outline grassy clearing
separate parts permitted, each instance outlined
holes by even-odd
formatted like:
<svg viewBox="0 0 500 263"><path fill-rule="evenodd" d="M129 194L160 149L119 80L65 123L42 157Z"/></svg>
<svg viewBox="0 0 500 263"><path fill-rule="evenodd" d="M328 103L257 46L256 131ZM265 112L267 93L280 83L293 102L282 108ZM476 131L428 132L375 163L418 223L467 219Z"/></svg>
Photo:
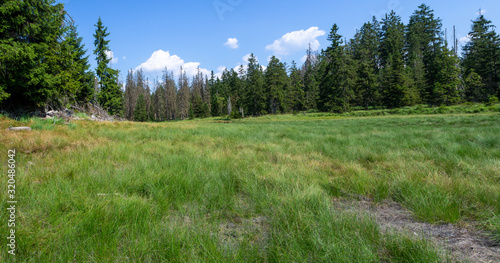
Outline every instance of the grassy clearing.
<svg viewBox="0 0 500 263"><path fill-rule="evenodd" d="M429 107L425 105L410 106L401 108L393 109L381 109L373 110L375 109L367 110L359 109L341 114L329 113L311 113L306 116L313 117L336 116L348 116L352 117L357 116L376 116L399 115L418 115L441 114L464 114L477 113L496 112L500 112L500 104L496 104L487 105L483 104L475 104L459 105L451 106Z"/></svg>
<svg viewBox="0 0 500 263"><path fill-rule="evenodd" d="M4 117L0 121L2 159L9 148L18 149L17 187L20 193L17 261L22 262L107 262L111 261L154 262L381 262L438 262L442 253L426 240L416 239L399 234L382 232L373 219L362 214L337 210L332 203L333 197L356 198L363 196L376 200L393 199L409 209L421 220L438 223L445 222L467 225L476 222L498 238L500 231L500 115L496 113L466 115L390 116L349 118L344 116L268 116L219 123L214 119L167 123L100 123L80 120L72 126L61 124L24 133L3 132L4 128L17 123ZM0 218L6 218L6 194L2 194ZM0 258L7 258L5 244L1 244ZM7 233L7 224L0 224L0 232ZM24 124L37 125L37 121L29 119Z"/></svg>

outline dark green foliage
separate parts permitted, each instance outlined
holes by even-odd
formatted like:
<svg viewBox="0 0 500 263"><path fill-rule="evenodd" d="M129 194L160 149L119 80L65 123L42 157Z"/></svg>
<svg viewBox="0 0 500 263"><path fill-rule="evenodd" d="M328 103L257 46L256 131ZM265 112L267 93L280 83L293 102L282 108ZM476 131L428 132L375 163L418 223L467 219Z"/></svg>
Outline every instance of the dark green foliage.
<svg viewBox="0 0 500 263"><path fill-rule="evenodd" d="M15 108L36 109L48 106L58 107L69 100L86 101L91 94L92 75L88 71L88 63L83 46L74 26L67 17L63 4L57 4L52 0L32 1L9 0L1 2L0 7L1 18L0 23L0 102L4 108Z"/></svg>
<svg viewBox="0 0 500 263"><path fill-rule="evenodd" d="M285 98L287 102L287 112L291 111L294 112L304 109L304 89L305 87L303 79L302 79L300 70L297 67L295 62L293 60L290 70L290 84L286 87L288 87L287 93L285 94Z"/></svg>
<svg viewBox="0 0 500 263"><path fill-rule="evenodd" d="M312 50L309 44L309 48L307 51L307 57L302 69L303 74L304 88L304 108L307 110L317 110L317 103L319 99L319 83L318 78L319 80L318 73L318 58L312 51Z"/></svg>
<svg viewBox="0 0 500 263"><path fill-rule="evenodd" d="M468 101L474 102L478 102L485 101L487 92L485 87L483 84L481 76L477 74L472 68L469 73L466 77L464 82L465 86L465 96Z"/></svg>
<svg viewBox="0 0 500 263"><path fill-rule="evenodd" d="M393 108L416 104L416 95L410 83L403 59L404 37L404 25L401 21L401 19L393 10L391 13L386 15L382 22L381 45L380 43L381 61L382 69L380 74L381 78L381 91L383 98L383 103L385 107Z"/></svg>
<svg viewBox="0 0 500 263"><path fill-rule="evenodd" d="M253 54L250 55L246 77L245 88L243 100L246 107L245 111L252 115L259 115L266 114L267 104L267 95L265 91L264 80L264 74L261 67Z"/></svg>
<svg viewBox="0 0 500 263"><path fill-rule="evenodd" d="M378 63L380 56L379 52L380 38L379 40L380 30L378 22L374 16L372 23L365 23L352 42L352 53L357 65L357 75L355 87L356 100L357 104L367 109L372 106L375 106L379 99L380 95L377 79L377 75L379 70Z"/></svg>
<svg viewBox="0 0 500 263"><path fill-rule="evenodd" d="M442 49L438 56L436 60L435 67L438 69L435 78L434 86L432 91L434 103L436 105L452 105L460 103L462 95L462 91L459 89L461 85L460 74L460 70L457 65L459 64L458 58L451 51L444 47Z"/></svg>
<svg viewBox="0 0 500 263"><path fill-rule="evenodd" d="M352 86L353 88L352 78L355 73L354 65L350 55L343 44L342 36L338 34L338 26L334 23L328 37L331 44L324 52L323 58L319 65L319 71L322 78L319 87L319 93L320 99L318 102L318 108L323 111L327 111L344 112L349 110L350 106L350 100L353 96Z"/></svg>
<svg viewBox="0 0 500 263"><path fill-rule="evenodd" d="M286 67L276 57L272 57L267 68L264 72L252 54L246 73L241 66L236 74L235 70L225 70L219 79L212 78L209 83L211 116L226 115L229 101L234 112L256 116L266 113L309 111L347 112L353 109L397 108L425 103L431 106L450 105L458 104L466 100L478 102L487 101L496 92L484 83L499 84L495 78L489 77L490 81L484 81L484 74L466 67L462 70L460 61L454 52L448 48L443 36L441 19L435 16L433 10L423 3L413 14L406 26L395 12L390 12L380 23L375 19L363 25L352 40L345 42L338 32L338 27L334 24L328 37L331 46L317 55L309 46L305 62L300 69L293 63L287 75L283 72ZM485 20L480 23L476 20L474 28L478 31L490 32L481 35L482 45L490 47L490 53L484 51L480 56L488 55L492 72L497 72L495 68L498 64L496 46L499 42L489 26L489 21ZM473 51L470 55L471 59L479 52ZM485 39L489 39L489 45L483 43ZM477 26L482 23L487 25Z"/></svg>
<svg viewBox="0 0 500 263"><path fill-rule="evenodd" d="M189 89L187 77L185 72L181 66L180 72L179 79L178 83L179 89L177 96L178 113L178 118L183 119L185 119L189 117L190 107L190 91Z"/></svg>
<svg viewBox="0 0 500 263"><path fill-rule="evenodd" d="M88 57L74 24L64 10L63 5L50 0L33 1L10 0L0 3L0 12L3 18L0 22L0 108L46 108L93 100L115 115L123 115L130 120L134 120L139 98L142 94L145 105L146 120L159 121L216 116L240 117L303 111L323 111L343 113L356 109L395 108L425 103L431 106L454 105L463 102L494 102L500 95L500 39L491 22L481 15L473 22L470 41L465 45L462 62L448 47L442 33L442 22L426 4L419 5L406 26L393 10L380 23L375 19L364 24L351 40L344 40L336 24L332 26L328 39L331 45L325 50L313 52L310 44L303 66L292 63L290 68L276 57L272 57L265 71L252 53L247 65L225 70L220 77L204 76L201 70L190 80L182 68L177 84L172 73L166 69L163 78L150 87L142 71L128 72L123 95L118 78L119 72L110 67L109 33L100 18L95 26L94 42L97 65L95 74L89 71Z"/></svg>
<svg viewBox="0 0 500 263"><path fill-rule="evenodd" d="M95 47L94 54L96 57L97 65L96 72L99 82L100 90L98 94L98 101L100 105L107 109L110 114L115 115L121 115L123 108L123 101L121 87L118 86L118 71L110 68L109 64L111 60L106 53L109 52L109 44L110 40L105 39L110 35L107 31L107 27L104 27L100 16L96 25L94 45Z"/></svg>
<svg viewBox="0 0 500 263"><path fill-rule="evenodd" d="M146 104L146 102L143 94L140 94L138 98L137 103L135 107L134 114L134 121L136 121L143 122L148 120Z"/></svg>
<svg viewBox="0 0 500 263"><path fill-rule="evenodd" d="M494 26L492 25L490 20L487 20L482 14L473 22L472 29L469 33L471 40L464 46L463 61L463 65L466 77L473 72L477 73L481 78L486 94L481 95L479 99L478 95L468 98L471 100L481 99L482 101L486 101L490 95L495 95L500 98L500 89L499 85L500 79L500 37L494 30Z"/></svg>
<svg viewBox="0 0 500 263"><path fill-rule="evenodd" d="M433 11L429 6L422 3L410 18L409 24L406 26L405 47L406 54L405 61L410 69L410 75L421 100L430 103L436 102L433 94L436 85L443 85L436 82L442 73L440 72L441 68L439 59L443 57L443 51L442 26L441 19L435 17Z"/></svg>
<svg viewBox="0 0 500 263"><path fill-rule="evenodd" d="M277 111L284 112L288 112L290 104L285 96L289 88L288 78L284 64L279 61L274 55L270 60L265 73L265 92L267 96L267 112L276 115Z"/></svg>
<svg viewBox="0 0 500 263"><path fill-rule="evenodd" d="M192 111L192 118L204 118L209 117L209 111L208 104L203 102L201 96L195 96L192 101L191 108L190 110Z"/></svg>
<svg viewBox="0 0 500 263"><path fill-rule="evenodd" d="M78 36L76 25L70 25L68 33L67 32L66 43L68 48L67 53L71 56L70 61L66 64L67 70L66 69L67 78L62 81L64 89L72 94L75 94L78 101L85 102L89 101L93 96L94 90L93 88L94 74L89 71L90 65L89 66L88 56L85 56L86 51L84 48L84 44L82 44L83 38Z"/></svg>

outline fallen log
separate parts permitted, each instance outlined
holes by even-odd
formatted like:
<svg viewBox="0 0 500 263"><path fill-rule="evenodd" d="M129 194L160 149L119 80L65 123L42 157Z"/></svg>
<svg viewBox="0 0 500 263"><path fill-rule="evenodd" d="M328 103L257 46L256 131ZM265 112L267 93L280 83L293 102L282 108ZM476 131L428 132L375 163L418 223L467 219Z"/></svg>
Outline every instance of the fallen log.
<svg viewBox="0 0 500 263"><path fill-rule="evenodd" d="M16 131L30 131L33 130L29 127L14 127L10 126L7 130Z"/></svg>

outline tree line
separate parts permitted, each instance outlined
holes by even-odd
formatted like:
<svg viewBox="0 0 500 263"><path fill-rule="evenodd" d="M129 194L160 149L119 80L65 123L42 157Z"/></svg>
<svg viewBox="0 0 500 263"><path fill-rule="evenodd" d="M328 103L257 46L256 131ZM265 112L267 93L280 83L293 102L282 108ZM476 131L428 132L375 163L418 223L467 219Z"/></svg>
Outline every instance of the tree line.
<svg viewBox="0 0 500 263"><path fill-rule="evenodd" d="M313 52L309 47L304 65L298 67L294 61L290 66L273 56L264 70L252 53L247 66L224 71L220 77L196 75L189 83L182 70L176 86L172 73L166 69L162 81L154 84L154 91L150 93L141 71L136 72L130 71L125 91L127 118L133 120L151 120L158 121L213 116L224 116L239 117L305 111L347 112L353 109L394 108L422 104L434 106L459 104L466 102L497 102L500 95L500 39L491 22L481 14L474 20L469 34L470 40L463 48L462 57L458 56L455 46L450 49L442 29L442 22L428 5L421 4L411 17L409 23L405 25L393 10L380 21L375 18L364 24L349 41L339 34L337 24L333 25L328 36L329 46L320 52ZM134 103L144 97L151 94L144 104ZM134 111L145 112L139 117L135 116Z"/></svg>
<svg viewBox="0 0 500 263"><path fill-rule="evenodd" d="M99 18L94 36L94 53L97 63L96 71L91 71L82 41L70 16L65 12L63 4L54 4L54 0L9 0L0 6L0 12L7 15L0 22L0 106L4 108L20 107L43 108L49 105L62 106L66 104L91 102L100 105L113 114L137 121L160 121L217 116L241 117L304 111L346 112L354 109L393 108L421 104L436 106L458 104L466 102L496 102L500 96L500 38L491 22L481 13L472 23L468 41L459 55L455 44L450 48L442 28L442 22L428 5L422 4L415 10L406 25L393 10L378 21L375 17L363 25L349 41L339 34L339 27L334 23L328 35L329 47L320 51L306 50L306 61L301 66L293 62L289 65L272 56L265 68L252 53L247 65L225 70L220 77L203 75L200 71L194 76L188 77L182 67L176 75L167 68L160 80L149 82L141 70L127 72L124 91L118 80L119 72L110 67L108 31Z"/></svg>

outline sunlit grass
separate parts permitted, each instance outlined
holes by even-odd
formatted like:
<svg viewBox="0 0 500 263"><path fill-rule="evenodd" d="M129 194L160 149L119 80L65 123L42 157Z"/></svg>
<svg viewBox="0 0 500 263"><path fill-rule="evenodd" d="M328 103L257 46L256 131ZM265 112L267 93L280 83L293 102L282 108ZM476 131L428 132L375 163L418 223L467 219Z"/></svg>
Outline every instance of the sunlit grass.
<svg viewBox="0 0 500 263"><path fill-rule="evenodd" d="M337 210L332 203L335 197L356 199L361 196L380 201L387 199L395 200L412 211L418 219L429 222L466 224L477 222L492 234L499 235L500 194L500 115L496 113L469 115L389 116L367 117L283 115L233 120L229 123L217 123L217 118L169 123L149 123L76 121L71 126L62 123L28 132L1 132L2 152L15 147L18 151L17 186L20 192L18 237L19 247L17 260L21 262L105 262L109 261L126 262L280 262L284 261L307 262L439 262L441 253L426 240L408 237L400 233L383 233L373 219L363 214ZM2 117L0 129L17 123ZM7 210L2 207L0 217L5 218ZM7 226L2 223L0 230L6 234ZM38 120L29 120L28 124L36 125ZM0 255L7 258L4 248ZM5 193L1 200L5 207Z"/></svg>

